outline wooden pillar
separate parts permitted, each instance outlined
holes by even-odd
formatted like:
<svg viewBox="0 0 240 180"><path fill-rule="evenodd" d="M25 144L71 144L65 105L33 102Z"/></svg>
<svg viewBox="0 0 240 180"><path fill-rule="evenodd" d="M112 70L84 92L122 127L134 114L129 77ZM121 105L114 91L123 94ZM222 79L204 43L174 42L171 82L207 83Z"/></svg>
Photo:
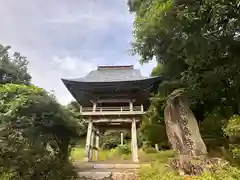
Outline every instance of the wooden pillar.
<svg viewBox="0 0 240 180"><path fill-rule="evenodd" d="M99 146L100 136L100 132L98 128L96 131L96 141L95 148L96 146L95 155L96 160L100 159L99 158Z"/></svg>
<svg viewBox="0 0 240 180"><path fill-rule="evenodd" d="M89 161L89 155L90 151L91 139L92 133L93 125L92 121L89 121L88 124L88 128L86 141L85 152L84 157L84 161L87 161L85 162Z"/></svg>
<svg viewBox="0 0 240 180"><path fill-rule="evenodd" d="M123 136L123 132L121 132L121 146L123 146L123 142L124 140Z"/></svg>
<svg viewBox="0 0 240 180"><path fill-rule="evenodd" d="M96 131L92 131L91 137L91 141L90 145L91 147L90 146L89 160L93 160L93 156L94 146L95 132Z"/></svg>
<svg viewBox="0 0 240 180"><path fill-rule="evenodd" d="M130 111L133 111L133 102L131 101L130 100L129 105Z"/></svg>
<svg viewBox="0 0 240 180"><path fill-rule="evenodd" d="M82 113L82 106L80 104L80 113Z"/></svg>
<svg viewBox="0 0 240 180"><path fill-rule="evenodd" d="M141 106L141 111L144 112L144 108L142 103Z"/></svg>
<svg viewBox="0 0 240 180"><path fill-rule="evenodd" d="M137 119L133 118L132 123L131 135L132 141L131 140L132 158L133 162L134 162L138 163L139 161L138 157L138 153L137 138L137 131L136 124L136 120Z"/></svg>
<svg viewBox="0 0 240 180"><path fill-rule="evenodd" d="M96 110L96 102L93 102L93 112L97 111Z"/></svg>

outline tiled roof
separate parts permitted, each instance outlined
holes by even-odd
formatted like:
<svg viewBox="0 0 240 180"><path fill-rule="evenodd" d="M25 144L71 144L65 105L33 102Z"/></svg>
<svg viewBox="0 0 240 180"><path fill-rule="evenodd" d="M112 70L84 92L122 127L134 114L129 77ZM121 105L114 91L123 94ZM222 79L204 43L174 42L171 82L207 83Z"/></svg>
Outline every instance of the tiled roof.
<svg viewBox="0 0 240 180"><path fill-rule="evenodd" d="M110 82L127 81L131 81L149 79L146 77L142 76L140 70L138 69L133 69L133 66L99 66L97 70L93 70L88 74L85 77L76 79L71 79L72 81L85 82Z"/></svg>
<svg viewBox="0 0 240 180"><path fill-rule="evenodd" d="M78 102L84 106L91 106L92 104L90 100L106 96L111 96L117 97L118 95L129 96L128 92L132 98L138 99L138 101L143 103L147 100L149 96L149 92L155 91L158 85L161 80L161 77L145 77L141 75L140 70L132 68L134 66L98 66L97 70L92 71L84 77L76 79L61 79L67 88Z"/></svg>

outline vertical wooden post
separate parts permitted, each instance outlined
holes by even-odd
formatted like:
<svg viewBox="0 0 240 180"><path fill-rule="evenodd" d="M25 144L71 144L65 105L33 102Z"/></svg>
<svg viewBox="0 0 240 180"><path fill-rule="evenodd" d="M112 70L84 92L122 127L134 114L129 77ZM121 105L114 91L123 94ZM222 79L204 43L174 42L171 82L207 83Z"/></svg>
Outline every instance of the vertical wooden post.
<svg viewBox="0 0 240 180"><path fill-rule="evenodd" d="M137 137L137 133L136 124L136 120L137 119L133 118L132 123L131 135L132 141L131 140L132 154L132 158L133 162L134 162L138 163L139 161L138 156L138 152Z"/></svg>
<svg viewBox="0 0 240 180"><path fill-rule="evenodd" d="M123 133L121 131L121 146L123 146L123 139L124 141L123 137Z"/></svg>
<svg viewBox="0 0 240 180"><path fill-rule="evenodd" d="M96 131L96 144L95 148L96 146L95 155L96 160L100 159L99 158L99 146L100 136L100 132L98 128Z"/></svg>
<svg viewBox="0 0 240 180"><path fill-rule="evenodd" d="M89 160L93 160L93 157L94 145L95 131L92 131L91 137L91 141L90 146L91 144L89 156Z"/></svg>
<svg viewBox="0 0 240 180"><path fill-rule="evenodd" d="M130 100L129 105L130 111L133 111L133 102L131 101Z"/></svg>
<svg viewBox="0 0 240 180"><path fill-rule="evenodd" d="M97 111L96 110L96 102L93 102L93 112Z"/></svg>
<svg viewBox="0 0 240 180"><path fill-rule="evenodd" d="M84 161L88 162L89 160L89 156L90 148L91 140L92 132L93 124L91 120L89 120L88 124L88 128L86 141L85 152L84 157Z"/></svg>
<svg viewBox="0 0 240 180"><path fill-rule="evenodd" d="M82 113L82 106L80 104L80 113Z"/></svg>
<svg viewBox="0 0 240 180"><path fill-rule="evenodd" d="M141 104L141 110L143 113L144 109L143 104Z"/></svg>

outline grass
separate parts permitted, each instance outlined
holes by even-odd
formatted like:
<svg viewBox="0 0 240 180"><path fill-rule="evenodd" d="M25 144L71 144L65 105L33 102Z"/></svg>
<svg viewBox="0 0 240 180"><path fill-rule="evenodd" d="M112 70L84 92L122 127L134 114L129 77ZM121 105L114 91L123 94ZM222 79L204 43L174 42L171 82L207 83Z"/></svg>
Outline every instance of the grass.
<svg viewBox="0 0 240 180"><path fill-rule="evenodd" d="M142 168L139 173L139 180L239 180L240 178L240 169L235 167L230 167L232 166L226 167L227 168L217 170L215 173L205 172L200 176L181 176L172 171L165 167L160 164L155 164L154 166L149 168L149 167Z"/></svg>
<svg viewBox="0 0 240 180"><path fill-rule="evenodd" d="M140 162L144 162L155 163L153 164L157 163L161 164L166 163L168 163L168 159L174 157L174 152L171 150L161 151L154 153L148 153L144 152L141 148L139 151L139 158Z"/></svg>
<svg viewBox="0 0 240 180"><path fill-rule="evenodd" d="M174 155L172 150L164 151L162 151L154 153L146 153L142 150L140 149L138 155L139 153L139 158L140 162L147 163L157 163L155 162L162 163L167 163L168 159ZM125 155L127 154L122 154L116 149L112 149L110 150L100 150L99 153L99 161L112 161L131 160L131 154ZM84 157L84 148L82 147L77 147L73 149L70 156L70 160L75 161L83 161ZM95 160L95 153L93 153L93 160Z"/></svg>
<svg viewBox="0 0 240 180"><path fill-rule="evenodd" d="M110 150L100 150L99 153L99 161L105 161L111 160L109 161L116 160L130 160L131 156L130 155L120 154L119 153L117 150L118 149L112 149ZM84 148L80 147L75 147L77 148L73 148L73 149L70 156L70 160L73 161L83 161L84 157ZM96 160L95 155L95 153L93 153L93 160Z"/></svg>

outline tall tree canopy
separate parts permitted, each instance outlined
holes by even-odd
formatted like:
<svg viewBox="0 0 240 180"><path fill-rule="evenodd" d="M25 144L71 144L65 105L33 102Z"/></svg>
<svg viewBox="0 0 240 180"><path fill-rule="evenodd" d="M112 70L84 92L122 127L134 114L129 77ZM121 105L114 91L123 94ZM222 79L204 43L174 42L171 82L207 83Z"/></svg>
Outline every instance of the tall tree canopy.
<svg viewBox="0 0 240 180"><path fill-rule="evenodd" d="M240 4L238 0L231 1L225 0L212 0L190 1L181 0L177 1L167 0L129 0L130 9L135 13L134 32L135 40L133 43L133 51L141 56L141 63L150 62L154 57L161 66L161 74L165 80L162 84L160 90L166 88L171 92L172 88L185 87L186 91L193 103L193 108L198 107L195 111L199 117L206 113L216 109L227 118L234 113L239 113L240 68L240 51L239 53L240 45Z"/></svg>
<svg viewBox="0 0 240 180"><path fill-rule="evenodd" d="M31 78L31 77L27 71L27 68L28 62L26 58L26 57L21 56L20 53L15 52L11 57L10 52L9 54L10 46L3 47L5 46L1 45L0 46L0 84L12 83L17 84L30 84Z"/></svg>

